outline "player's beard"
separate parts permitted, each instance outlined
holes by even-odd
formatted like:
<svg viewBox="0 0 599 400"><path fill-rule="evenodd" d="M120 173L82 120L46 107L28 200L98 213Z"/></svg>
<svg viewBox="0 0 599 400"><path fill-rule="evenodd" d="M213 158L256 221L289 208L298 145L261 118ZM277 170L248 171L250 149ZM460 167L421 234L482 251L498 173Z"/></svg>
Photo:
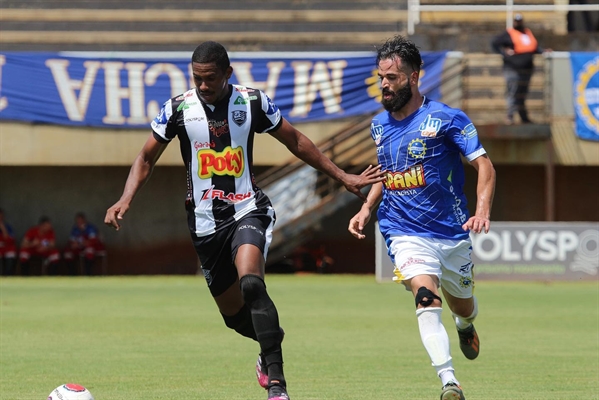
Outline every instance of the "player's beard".
<svg viewBox="0 0 599 400"><path fill-rule="evenodd" d="M404 87L394 92L387 89L382 90L383 95L387 94L391 94L393 96L388 100L383 97L381 103L385 109L389 112L394 112L399 110L405 106L409 101L412 97L412 93L411 88L409 80Z"/></svg>

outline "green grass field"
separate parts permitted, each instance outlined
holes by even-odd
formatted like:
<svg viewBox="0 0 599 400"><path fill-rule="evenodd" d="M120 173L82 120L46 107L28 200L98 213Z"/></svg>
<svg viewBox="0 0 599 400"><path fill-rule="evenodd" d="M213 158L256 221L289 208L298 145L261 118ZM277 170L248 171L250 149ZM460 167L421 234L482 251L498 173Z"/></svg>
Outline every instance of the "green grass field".
<svg viewBox="0 0 599 400"><path fill-rule="evenodd" d="M73 382L87 386L98 400L170 399L175 400L266 399L266 394L255 381L254 365L258 350L257 344L226 329L201 277L19 278L0 279L0 400L45 400L52 389L62 383ZM439 399L440 383L420 341L411 295L395 283L376 284L373 276L268 276L268 290L278 306L281 322L287 333L283 346L288 387L291 399L392 400ZM450 336L456 371L468 400L517 399L530 400L539 399L582 400L599 399L599 283L504 283L479 281L476 288L481 310L476 324L481 340L481 356L472 362L460 355L456 333L447 309L443 317Z"/></svg>

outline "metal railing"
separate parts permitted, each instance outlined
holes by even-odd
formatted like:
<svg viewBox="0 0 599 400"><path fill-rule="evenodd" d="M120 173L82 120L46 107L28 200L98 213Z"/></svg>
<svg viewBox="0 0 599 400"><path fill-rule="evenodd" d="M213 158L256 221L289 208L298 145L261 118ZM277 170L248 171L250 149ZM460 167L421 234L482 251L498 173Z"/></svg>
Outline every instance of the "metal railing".
<svg viewBox="0 0 599 400"><path fill-rule="evenodd" d="M512 28L514 12L539 11L563 12L578 11L599 11L599 5L595 4L564 4L560 3L554 4L514 4L514 0L506 0L506 5L466 5L448 4L444 5L440 4L431 5L421 4L421 0L408 0L408 11L407 30L410 35L415 34L415 26L420 23L420 12L427 12L505 12L506 24L506 28Z"/></svg>

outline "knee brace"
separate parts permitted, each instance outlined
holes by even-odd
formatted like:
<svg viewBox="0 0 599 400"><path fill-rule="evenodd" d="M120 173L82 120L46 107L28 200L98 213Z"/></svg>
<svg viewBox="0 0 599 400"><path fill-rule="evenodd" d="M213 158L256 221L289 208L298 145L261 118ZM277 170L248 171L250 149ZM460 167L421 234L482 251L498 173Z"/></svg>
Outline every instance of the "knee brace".
<svg viewBox="0 0 599 400"><path fill-rule="evenodd" d="M240 287L243 298L245 303L251 308L254 301L260 299L266 292L266 286L263 279L256 275L244 275L240 280Z"/></svg>
<svg viewBox="0 0 599 400"><path fill-rule="evenodd" d="M234 330L241 335L252 339L257 340L256 333L252 322L252 318L251 313L248 307L244 304L237 314L231 316L227 316L221 313L222 316L227 327Z"/></svg>
<svg viewBox="0 0 599 400"><path fill-rule="evenodd" d="M415 297L415 303L417 308L419 304L425 307L427 307L431 305L435 299L439 300L442 304L442 299L427 288L423 286L419 288L417 293Z"/></svg>

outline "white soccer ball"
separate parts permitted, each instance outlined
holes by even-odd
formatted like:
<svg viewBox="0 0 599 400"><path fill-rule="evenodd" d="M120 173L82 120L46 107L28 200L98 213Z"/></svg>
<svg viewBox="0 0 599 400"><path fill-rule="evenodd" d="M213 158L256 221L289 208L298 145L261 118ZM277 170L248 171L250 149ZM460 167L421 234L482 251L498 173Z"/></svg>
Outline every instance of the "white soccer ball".
<svg viewBox="0 0 599 400"><path fill-rule="evenodd" d="M86 388L82 386L77 384L69 383L70 384L65 384L58 387L51 392L46 400L94 400L93 395Z"/></svg>

